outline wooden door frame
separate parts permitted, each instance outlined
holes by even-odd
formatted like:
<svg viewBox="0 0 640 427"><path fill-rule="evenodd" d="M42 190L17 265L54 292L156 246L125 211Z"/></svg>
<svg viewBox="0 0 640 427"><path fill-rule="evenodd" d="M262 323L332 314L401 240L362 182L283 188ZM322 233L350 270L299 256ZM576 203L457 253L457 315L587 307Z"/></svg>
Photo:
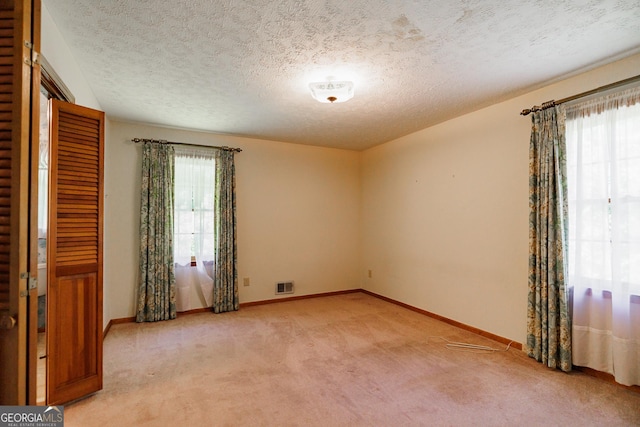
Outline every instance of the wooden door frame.
<svg viewBox="0 0 640 427"><path fill-rule="evenodd" d="M32 236L36 235L31 222L33 217L31 190L31 155L34 148L32 114L39 109L39 105L33 105L33 87L39 86L39 74L34 63L33 47L40 48L40 0L1 1L6 21L11 20L11 35L3 34L3 40L10 42L3 45L4 66L10 65L11 81L10 88L5 92L11 96L4 99L5 109L3 113L3 132L10 132L9 153L10 164L7 169L11 172L8 191L9 206L7 211L8 225L8 255L3 261L8 266L5 286L9 294L5 314L16 322L12 329L2 330L2 363L0 375L0 405L25 405L31 401L32 390L36 383L36 378L29 375L30 368L37 359L37 353L32 353L30 329L37 326L31 323L32 314L30 310L32 300L29 287L36 282L30 280L30 267L38 262L32 247ZM6 50L9 45L12 52L9 63ZM10 86L5 81L5 88Z"/></svg>

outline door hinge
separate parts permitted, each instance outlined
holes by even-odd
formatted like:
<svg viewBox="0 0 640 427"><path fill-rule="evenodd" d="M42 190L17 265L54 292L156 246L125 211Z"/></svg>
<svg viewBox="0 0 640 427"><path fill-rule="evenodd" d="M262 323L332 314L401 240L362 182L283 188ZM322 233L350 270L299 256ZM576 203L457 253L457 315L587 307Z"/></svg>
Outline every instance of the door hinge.
<svg viewBox="0 0 640 427"><path fill-rule="evenodd" d="M24 62L28 65L32 67L35 65L39 63L39 53L34 50L33 47L33 43L29 42L30 41L25 41L24 43L26 48L27 47L30 51L30 55L27 57L25 57Z"/></svg>
<svg viewBox="0 0 640 427"><path fill-rule="evenodd" d="M30 276L29 272L22 272L19 277L23 280L28 280ZM28 289L20 289L20 294L19 292L20 297L27 297L29 293ZM22 282L20 282L20 288L22 288Z"/></svg>
<svg viewBox="0 0 640 427"><path fill-rule="evenodd" d="M25 297L29 296L29 291L37 288L37 278L32 276L29 272L22 272L24 273L20 273L20 279L28 280L27 285L27 289L23 289L19 292L20 297Z"/></svg>

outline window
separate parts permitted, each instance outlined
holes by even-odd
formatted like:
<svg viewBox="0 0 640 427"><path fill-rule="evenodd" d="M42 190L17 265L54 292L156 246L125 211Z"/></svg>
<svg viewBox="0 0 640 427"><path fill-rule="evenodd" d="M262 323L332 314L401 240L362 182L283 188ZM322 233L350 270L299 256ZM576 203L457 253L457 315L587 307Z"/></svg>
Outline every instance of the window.
<svg viewBox="0 0 640 427"><path fill-rule="evenodd" d="M575 110L568 106L566 123L569 220L569 265L571 281L594 290L611 291L613 281L620 281L636 295L640 295L640 104L628 105L624 100L596 100Z"/></svg>
<svg viewBox="0 0 640 427"><path fill-rule="evenodd" d="M569 284L573 289L572 342L573 365L584 366L612 374L619 383L626 385L639 385L640 379L640 272L640 89L630 90L567 107L566 135L567 149L567 177L569 220Z"/></svg>
<svg viewBox="0 0 640 427"><path fill-rule="evenodd" d="M208 264L213 263L215 248L215 223L214 210L215 188L215 175L216 175L214 154L210 151L190 148L184 149L177 147L175 156L174 237L174 261L180 265L191 265L192 261L202 262Z"/></svg>

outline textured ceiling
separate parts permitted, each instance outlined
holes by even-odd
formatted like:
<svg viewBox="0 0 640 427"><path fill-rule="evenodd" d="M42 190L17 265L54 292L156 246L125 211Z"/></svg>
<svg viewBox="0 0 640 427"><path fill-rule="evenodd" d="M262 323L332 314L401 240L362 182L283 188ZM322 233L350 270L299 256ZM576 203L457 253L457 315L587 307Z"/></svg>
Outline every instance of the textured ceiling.
<svg viewBox="0 0 640 427"><path fill-rule="evenodd" d="M489 0L149 0L43 0L46 7L64 37L103 109L111 118L289 142L360 150L385 142L510 97L572 73L640 51L640 0L531 1ZM308 83L323 80L328 76L355 82L355 98L341 104L321 104L311 98Z"/></svg>

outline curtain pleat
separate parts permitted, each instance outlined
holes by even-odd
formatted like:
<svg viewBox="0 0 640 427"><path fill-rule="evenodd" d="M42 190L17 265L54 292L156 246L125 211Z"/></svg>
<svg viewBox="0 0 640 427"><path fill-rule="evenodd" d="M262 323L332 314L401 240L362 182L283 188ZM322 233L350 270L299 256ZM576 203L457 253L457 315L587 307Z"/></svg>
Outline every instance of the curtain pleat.
<svg viewBox="0 0 640 427"><path fill-rule="evenodd" d="M153 143L145 143L142 148L142 175L141 198L139 275L136 322L168 320L176 317L175 279L173 255L174 154L174 150L172 146Z"/></svg>
<svg viewBox="0 0 640 427"><path fill-rule="evenodd" d="M567 371L571 371L571 321L569 311L568 291L565 281L566 274L567 202L564 111L560 105L534 113L532 117L532 130L530 142L530 159L529 168L530 176L529 261L527 326L527 350L529 356L550 367Z"/></svg>
<svg viewBox="0 0 640 427"><path fill-rule="evenodd" d="M215 201L216 205L216 240L217 244L216 253L213 309L215 313L239 310L239 299L238 294L236 257L237 253L236 242L236 212L234 151L219 150L216 159L217 168Z"/></svg>

